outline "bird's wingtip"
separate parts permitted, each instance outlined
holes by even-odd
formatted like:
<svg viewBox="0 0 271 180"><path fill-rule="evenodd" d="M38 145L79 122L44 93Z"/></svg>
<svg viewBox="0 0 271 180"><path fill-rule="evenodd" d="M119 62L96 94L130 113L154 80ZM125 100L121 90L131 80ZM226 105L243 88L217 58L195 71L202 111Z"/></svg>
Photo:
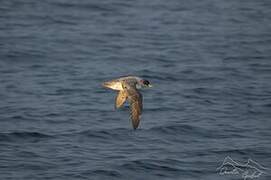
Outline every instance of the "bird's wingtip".
<svg viewBox="0 0 271 180"><path fill-rule="evenodd" d="M103 82L101 85L102 87L109 88L108 85L108 83L107 82Z"/></svg>

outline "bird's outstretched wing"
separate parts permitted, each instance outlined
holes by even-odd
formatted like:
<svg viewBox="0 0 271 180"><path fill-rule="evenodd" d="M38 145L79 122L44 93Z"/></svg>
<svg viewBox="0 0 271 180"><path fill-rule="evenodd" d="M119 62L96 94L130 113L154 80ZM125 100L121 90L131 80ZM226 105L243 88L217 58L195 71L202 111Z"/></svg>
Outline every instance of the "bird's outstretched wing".
<svg viewBox="0 0 271 180"><path fill-rule="evenodd" d="M127 98L127 92L123 90L119 91L116 97L115 102L115 108L119 108L123 105Z"/></svg>
<svg viewBox="0 0 271 180"><path fill-rule="evenodd" d="M132 121L133 127L135 130L139 125L140 120L140 116L142 113L143 105L142 103L143 99L141 94L136 88L135 84L129 84L127 83L125 87L125 92L126 90L128 98L130 105L130 117Z"/></svg>

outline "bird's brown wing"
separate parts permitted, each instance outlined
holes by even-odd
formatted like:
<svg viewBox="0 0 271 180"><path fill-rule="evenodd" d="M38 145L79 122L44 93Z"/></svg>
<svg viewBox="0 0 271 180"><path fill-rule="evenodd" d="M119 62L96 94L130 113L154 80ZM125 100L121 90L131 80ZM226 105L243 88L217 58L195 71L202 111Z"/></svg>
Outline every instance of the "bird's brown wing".
<svg viewBox="0 0 271 180"><path fill-rule="evenodd" d="M142 115L142 110L143 106L142 102L143 100L142 96L139 91L134 87L136 86L130 86L130 87L126 89L128 97L128 99L130 103L130 117L132 121L133 127L135 129L139 126L140 118L141 113Z"/></svg>
<svg viewBox="0 0 271 180"><path fill-rule="evenodd" d="M127 94L126 91L122 90L120 91L119 91L116 97L115 102L115 108L119 108L123 105L127 98Z"/></svg>

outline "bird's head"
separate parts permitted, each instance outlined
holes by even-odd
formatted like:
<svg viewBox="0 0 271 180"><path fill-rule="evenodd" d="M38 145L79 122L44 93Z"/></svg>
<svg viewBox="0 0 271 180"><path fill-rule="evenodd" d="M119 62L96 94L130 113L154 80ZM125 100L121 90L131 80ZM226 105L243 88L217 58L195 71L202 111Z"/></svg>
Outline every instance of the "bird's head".
<svg viewBox="0 0 271 180"><path fill-rule="evenodd" d="M140 81L140 85L145 88L149 88L152 87L152 86L148 80L142 79Z"/></svg>

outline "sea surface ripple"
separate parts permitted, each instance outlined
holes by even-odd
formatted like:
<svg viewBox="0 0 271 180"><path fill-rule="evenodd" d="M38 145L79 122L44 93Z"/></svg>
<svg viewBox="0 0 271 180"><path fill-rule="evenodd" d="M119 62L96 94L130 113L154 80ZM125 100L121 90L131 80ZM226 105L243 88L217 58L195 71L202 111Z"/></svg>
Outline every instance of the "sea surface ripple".
<svg viewBox="0 0 271 180"><path fill-rule="evenodd" d="M271 169L271 1L267 0L226 0L187 1L183 0L162 1L128 0L103 1L93 0L74 1L70 0L0 0L0 179L23 179L27 180L48 179L119 179L136 179L144 180L155 179L224 180L234 178L242 178L241 175L221 175L217 169L227 156L243 164L252 159L264 167ZM115 93L101 87L101 83L111 79L130 74L141 76L149 80L153 85L152 89L143 90L144 100L144 111L139 129L134 131L129 120L128 104L122 109L115 111L114 106ZM271 178L271 171L260 176L258 180L267 180Z"/></svg>

